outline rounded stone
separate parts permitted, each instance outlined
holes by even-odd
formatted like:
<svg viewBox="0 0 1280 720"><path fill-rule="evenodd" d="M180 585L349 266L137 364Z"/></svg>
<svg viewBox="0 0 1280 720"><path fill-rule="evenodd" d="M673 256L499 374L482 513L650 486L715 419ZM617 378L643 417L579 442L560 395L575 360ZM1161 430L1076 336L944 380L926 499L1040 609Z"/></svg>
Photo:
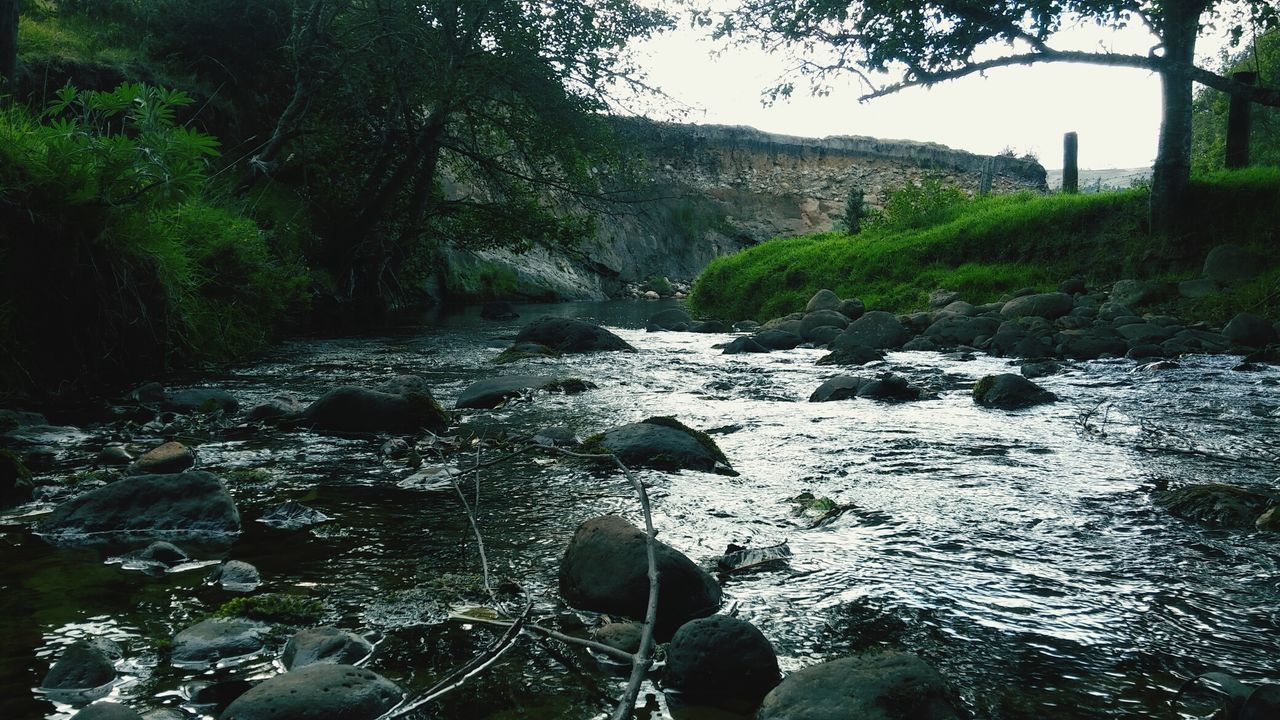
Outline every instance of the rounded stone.
<svg viewBox="0 0 1280 720"><path fill-rule="evenodd" d="M289 640L282 653L281 661L287 669L294 670L309 665L321 663L350 665L360 661L373 652L373 645L363 637L331 626L325 626L300 631Z"/></svg>
<svg viewBox="0 0 1280 720"><path fill-rule="evenodd" d="M732 617L717 615L687 622L676 633L668 646L665 688L675 691L673 702L686 706L707 706L741 712L751 711L779 681L779 669L775 652L763 634L751 623Z"/></svg>
<svg viewBox="0 0 1280 720"><path fill-rule="evenodd" d="M395 684L371 671L349 665L333 664L312 664L289 672L271 677L242 695L230 704L219 718L227 720L375 720L400 702L402 692Z"/></svg>
<svg viewBox="0 0 1280 720"><path fill-rule="evenodd" d="M805 668L790 675L766 696L758 713L758 720L948 720L958 717L943 678L930 666L915 655L896 651L883 651L862 656L838 659Z"/></svg>
<svg viewBox="0 0 1280 720"><path fill-rule="evenodd" d="M58 660L52 666L43 680L41 688L53 690L83 690L101 687L115 680L116 672L113 662L97 647L86 641L81 640L69 645Z"/></svg>
<svg viewBox="0 0 1280 720"><path fill-rule="evenodd" d="M72 716L72 720L143 720L137 712L126 706L110 702L99 702L87 706Z"/></svg>

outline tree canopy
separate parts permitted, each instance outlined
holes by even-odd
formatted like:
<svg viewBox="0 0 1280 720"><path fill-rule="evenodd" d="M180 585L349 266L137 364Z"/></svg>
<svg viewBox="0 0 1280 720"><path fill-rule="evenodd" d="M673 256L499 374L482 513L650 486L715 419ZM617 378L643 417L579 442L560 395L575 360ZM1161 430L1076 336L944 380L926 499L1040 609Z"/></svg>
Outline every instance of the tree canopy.
<svg viewBox="0 0 1280 720"><path fill-rule="evenodd" d="M1264 104L1280 106L1280 87L1247 85L1195 64L1195 40L1210 28L1226 29L1235 41L1280 25L1276 4L1270 0L1118 0L1107 2L1076 0L1007 0L991 3L968 0L861 0L748 0L729 12L702 8L695 17L719 36L762 42L772 48L791 47L805 51L797 71L821 82L832 75L854 73L866 83L864 101L916 86L924 86L1002 67L1049 62L1072 62L1150 70L1161 75L1163 87L1163 118L1152 190L1152 228L1160 233L1175 229L1177 204L1190 172L1191 86L1195 82ZM1104 28L1120 28L1139 22L1153 34L1153 45L1147 55L1064 49L1053 46L1057 32L1075 22L1090 22ZM794 77L771 88L774 96L785 96L794 90ZM899 72L902 79L886 84L875 83L873 73Z"/></svg>

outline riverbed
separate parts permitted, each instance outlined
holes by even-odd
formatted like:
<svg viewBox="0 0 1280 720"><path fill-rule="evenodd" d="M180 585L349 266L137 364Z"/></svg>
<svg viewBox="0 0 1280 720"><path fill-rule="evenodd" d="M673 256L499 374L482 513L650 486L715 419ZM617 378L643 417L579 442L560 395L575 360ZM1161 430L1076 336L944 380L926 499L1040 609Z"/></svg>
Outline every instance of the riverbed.
<svg viewBox="0 0 1280 720"><path fill-rule="evenodd" d="M339 384L377 384L398 373L420 374L447 408L473 380L509 373L585 378L599 387L577 395L542 393L495 410L460 413L464 436L487 439L441 461L425 447L418 467L383 450L388 437L333 437L302 430L242 430L106 419L60 440L53 475L83 482L99 447L113 440L144 449L175 436L197 447L200 468L224 475L246 523L237 543L197 558L245 560L262 570L265 591L303 594L323 601L326 622L367 635L378 647L367 666L411 690L425 688L494 640L496 631L447 619L466 604L451 587L479 573L479 558L465 512L442 470L500 454L502 446L550 425L571 426L581 437L653 415L668 415L711 434L740 475L646 471L659 537L709 569L730 543L754 547L789 542L790 563L723 578L726 608L759 627L775 648L784 672L870 647L897 646L917 653L941 670L968 711L978 718L1111 718L1167 716L1170 700L1187 677L1222 670L1251 683L1280 681L1280 535L1209 528L1172 517L1153 504L1154 491L1202 481L1275 489L1280 471L1280 369L1234 372L1238 356L1188 356L1174 369L1143 371L1124 358L1071 364L1066 372L1039 380L1060 402L1017 412L980 408L971 399L972 385L983 375L1011 370L1007 360L979 355L891 352L883 365L852 371L814 365L824 351L804 348L761 355L721 355L725 335L644 332L645 319L672 302L615 301L518 307L522 319L490 323L471 308L368 336L291 339L254 361L162 379L170 388L215 386L234 393L245 408L284 392L308 401ZM207 565L154 576L124 569L99 550L50 548L31 529L57 495L1 515L0 713L9 718L68 718L75 708L34 690L60 648L80 637L110 637L125 649L113 697L142 711L166 709L175 717L215 717L221 689L279 671L268 655L209 670L176 670L165 661L166 639L234 596L204 583ZM460 478L480 499L476 515L495 575L516 580L531 593L539 621L581 634L593 618L567 609L557 594L557 562L578 522L613 512L640 523L638 505L623 477L531 454ZM579 649L525 641L467 688L421 710L421 717L594 717L607 710L626 679ZM595 319L640 350L493 365L490 361L524 323L544 314ZM937 398L907 403L805 401L821 382L841 372L872 374L887 368L935 392ZM304 531L279 531L254 522L264 509L294 499L333 518ZM791 500L804 491L847 508L818 525ZM658 687L648 684L646 718L671 717Z"/></svg>

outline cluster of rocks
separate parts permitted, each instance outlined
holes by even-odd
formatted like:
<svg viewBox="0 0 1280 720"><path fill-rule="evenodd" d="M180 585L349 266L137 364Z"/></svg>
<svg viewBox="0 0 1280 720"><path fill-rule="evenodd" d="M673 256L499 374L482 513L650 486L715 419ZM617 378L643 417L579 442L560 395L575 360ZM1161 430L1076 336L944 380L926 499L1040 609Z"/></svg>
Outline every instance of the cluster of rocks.
<svg viewBox="0 0 1280 720"><path fill-rule="evenodd" d="M622 296L638 299L655 300L666 298L682 299L686 298L690 290L690 283L670 280L666 277L657 277L643 283L628 283L623 286Z"/></svg>

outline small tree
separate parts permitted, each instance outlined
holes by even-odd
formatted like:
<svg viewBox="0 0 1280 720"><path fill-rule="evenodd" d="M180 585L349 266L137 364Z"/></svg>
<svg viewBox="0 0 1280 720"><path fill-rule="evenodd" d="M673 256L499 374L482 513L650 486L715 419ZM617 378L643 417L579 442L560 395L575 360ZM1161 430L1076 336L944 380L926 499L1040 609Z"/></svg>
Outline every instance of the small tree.
<svg viewBox="0 0 1280 720"><path fill-rule="evenodd" d="M842 220L846 232L851 235L858 234L861 229L861 222L868 214L865 204L864 190L856 186L851 188L847 196Z"/></svg>

